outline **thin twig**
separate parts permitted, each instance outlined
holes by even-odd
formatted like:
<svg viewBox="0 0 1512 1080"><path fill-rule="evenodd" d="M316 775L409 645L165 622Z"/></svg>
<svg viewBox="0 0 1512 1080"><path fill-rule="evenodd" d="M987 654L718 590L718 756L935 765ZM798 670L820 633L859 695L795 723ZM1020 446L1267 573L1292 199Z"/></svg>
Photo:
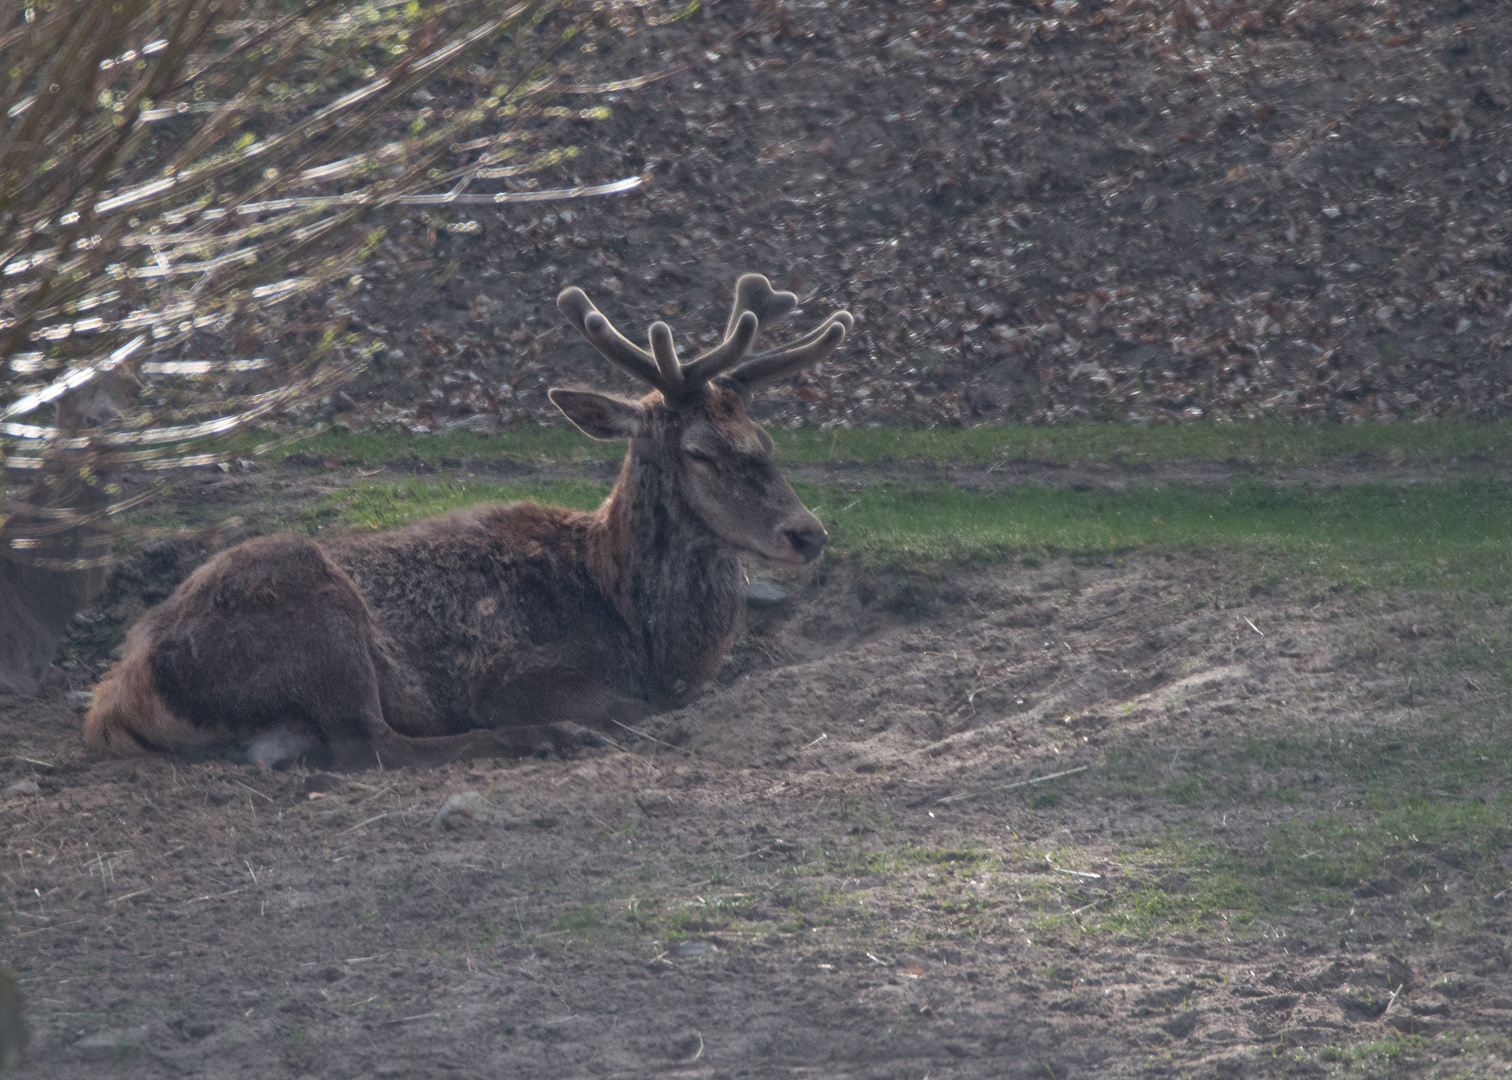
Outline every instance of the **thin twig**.
<svg viewBox="0 0 1512 1080"><path fill-rule="evenodd" d="M650 762L628 747L617 742L605 735L599 733L599 736L606 744L632 759L649 770L655 775L660 775L660 770Z"/></svg>
<svg viewBox="0 0 1512 1080"><path fill-rule="evenodd" d="M1091 766L1082 766L1044 776L1029 779L1009 784L982 789L977 791L948 796L937 800L937 804L946 804L995 792L1012 790L1026 786L1047 782L1080 773L1088 770Z"/></svg>
<svg viewBox="0 0 1512 1080"><path fill-rule="evenodd" d="M425 878L438 892L454 904L457 904L456 899L436 882L434 878L427 874Z"/></svg>
<svg viewBox="0 0 1512 1080"><path fill-rule="evenodd" d="M240 887L218 894L209 894L187 899L184 903L188 903L201 902L225 898L238 894L246 890L244 887Z"/></svg>
<svg viewBox="0 0 1512 1080"><path fill-rule="evenodd" d="M615 725L640 737L682 753L691 755L693 751L664 741L615 720L611 720Z"/></svg>
<svg viewBox="0 0 1512 1080"><path fill-rule="evenodd" d="M398 1024L423 1019L443 1017L446 1015L441 1012L432 1012L434 1013L421 1014L400 1018L391 1019L383 1022L386 1024Z"/></svg>
<svg viewBox="0 0 1512 1080"><path fill-rule="evenodd" d="M347 829L343 830L336 835L340 836L350 832L355 831L380 820L400 812L396 811L394 812L386 812L367 819Z"/></svg>
<svg viewBox="0 0 1512 1080"><path fill-rule="evenodd" d="M276 800L262 792L240 781L233 778L233 782L243 787L254 794L259 796L270 802L275 802Z"/></svg>
<svg viewBox="0 0 1512 1080"><path fill-rule="evenodd" d="M54 930L88 921L82 918L24 931L17 931L7 936L14 937L27 936L47 931Z"/></svg>

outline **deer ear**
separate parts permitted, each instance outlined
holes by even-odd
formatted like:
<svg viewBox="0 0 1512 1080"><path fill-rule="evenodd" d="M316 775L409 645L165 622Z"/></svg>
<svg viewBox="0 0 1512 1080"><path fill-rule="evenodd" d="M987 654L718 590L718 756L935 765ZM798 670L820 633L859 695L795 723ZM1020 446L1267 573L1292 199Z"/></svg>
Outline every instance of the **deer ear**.
<svg viewBox="0 0 1512 1080"><path fill-rule="evenodd" d="M643 412L638 404L613 396L593 391L553 388L548 391L549 398L574 425L592 438L603 440L633 438L642 434L645 427Z"/></svg>

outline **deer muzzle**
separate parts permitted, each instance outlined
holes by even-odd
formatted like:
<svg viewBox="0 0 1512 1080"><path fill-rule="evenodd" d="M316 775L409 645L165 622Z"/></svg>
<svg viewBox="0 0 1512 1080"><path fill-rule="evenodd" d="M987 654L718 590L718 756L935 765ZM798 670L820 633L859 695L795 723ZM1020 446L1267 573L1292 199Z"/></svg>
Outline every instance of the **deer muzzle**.
<svg viewBox="0 0 1512 1080"><path fill-rule="evenodd" d="M779 535L796 557L791 561L806 563L811 562L819 556L827 540L827 533L817 518L806 509L799 514L795 514L779 527Z"/></svg>

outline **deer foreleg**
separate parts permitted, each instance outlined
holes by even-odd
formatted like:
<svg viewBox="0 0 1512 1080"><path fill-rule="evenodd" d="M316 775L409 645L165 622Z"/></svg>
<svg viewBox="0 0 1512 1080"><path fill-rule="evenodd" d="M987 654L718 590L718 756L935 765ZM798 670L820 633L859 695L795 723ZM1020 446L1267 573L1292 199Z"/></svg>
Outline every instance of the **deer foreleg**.
<svg viewBox="0 0 1512 1080"><path fill-rule="evenodd" d="M652 708L646 701L596 680L590 674L573 668L536 668L483 680L474 687L473 704L475 723L504 735L516 731L541 731L552 728L569 730L573 727L609 731L620 725L632 725L651 714Z"/></svg>

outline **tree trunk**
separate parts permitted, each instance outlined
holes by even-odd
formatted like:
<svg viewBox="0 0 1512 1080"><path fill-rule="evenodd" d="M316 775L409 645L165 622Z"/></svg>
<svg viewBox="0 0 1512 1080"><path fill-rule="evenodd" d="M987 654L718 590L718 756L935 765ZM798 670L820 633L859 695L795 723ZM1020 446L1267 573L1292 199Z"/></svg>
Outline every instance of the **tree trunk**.
<svg viewBox="0 0 1512 1080"><path fill-rule="evenodd" d="M48 681L56 648L74 614L92 600L102 588L106 576L104 568L65 571L29 565L7 558L0 560L0 693L34 693ZM108 533L92 538L84 527L71 531L75 549L94 550L110 546ZM56 549L43 549L51 560Z"/></svg>
<svg viewBox="0 0 1512 1080"><path fill-rule="evenodd" d="M118 491L119 470L112 462L112 451L89 445L47 452L37 478L9 510L0 527L0 693L36 693L54 672L51 659L73 616L99 593L107 578L112 536L106 511ZM55 423L63 435L53 444L68 446L71 438L88 437L105 428L118 427L131 390L121 377L111 375L99 377L60 400Z"/></svg>

